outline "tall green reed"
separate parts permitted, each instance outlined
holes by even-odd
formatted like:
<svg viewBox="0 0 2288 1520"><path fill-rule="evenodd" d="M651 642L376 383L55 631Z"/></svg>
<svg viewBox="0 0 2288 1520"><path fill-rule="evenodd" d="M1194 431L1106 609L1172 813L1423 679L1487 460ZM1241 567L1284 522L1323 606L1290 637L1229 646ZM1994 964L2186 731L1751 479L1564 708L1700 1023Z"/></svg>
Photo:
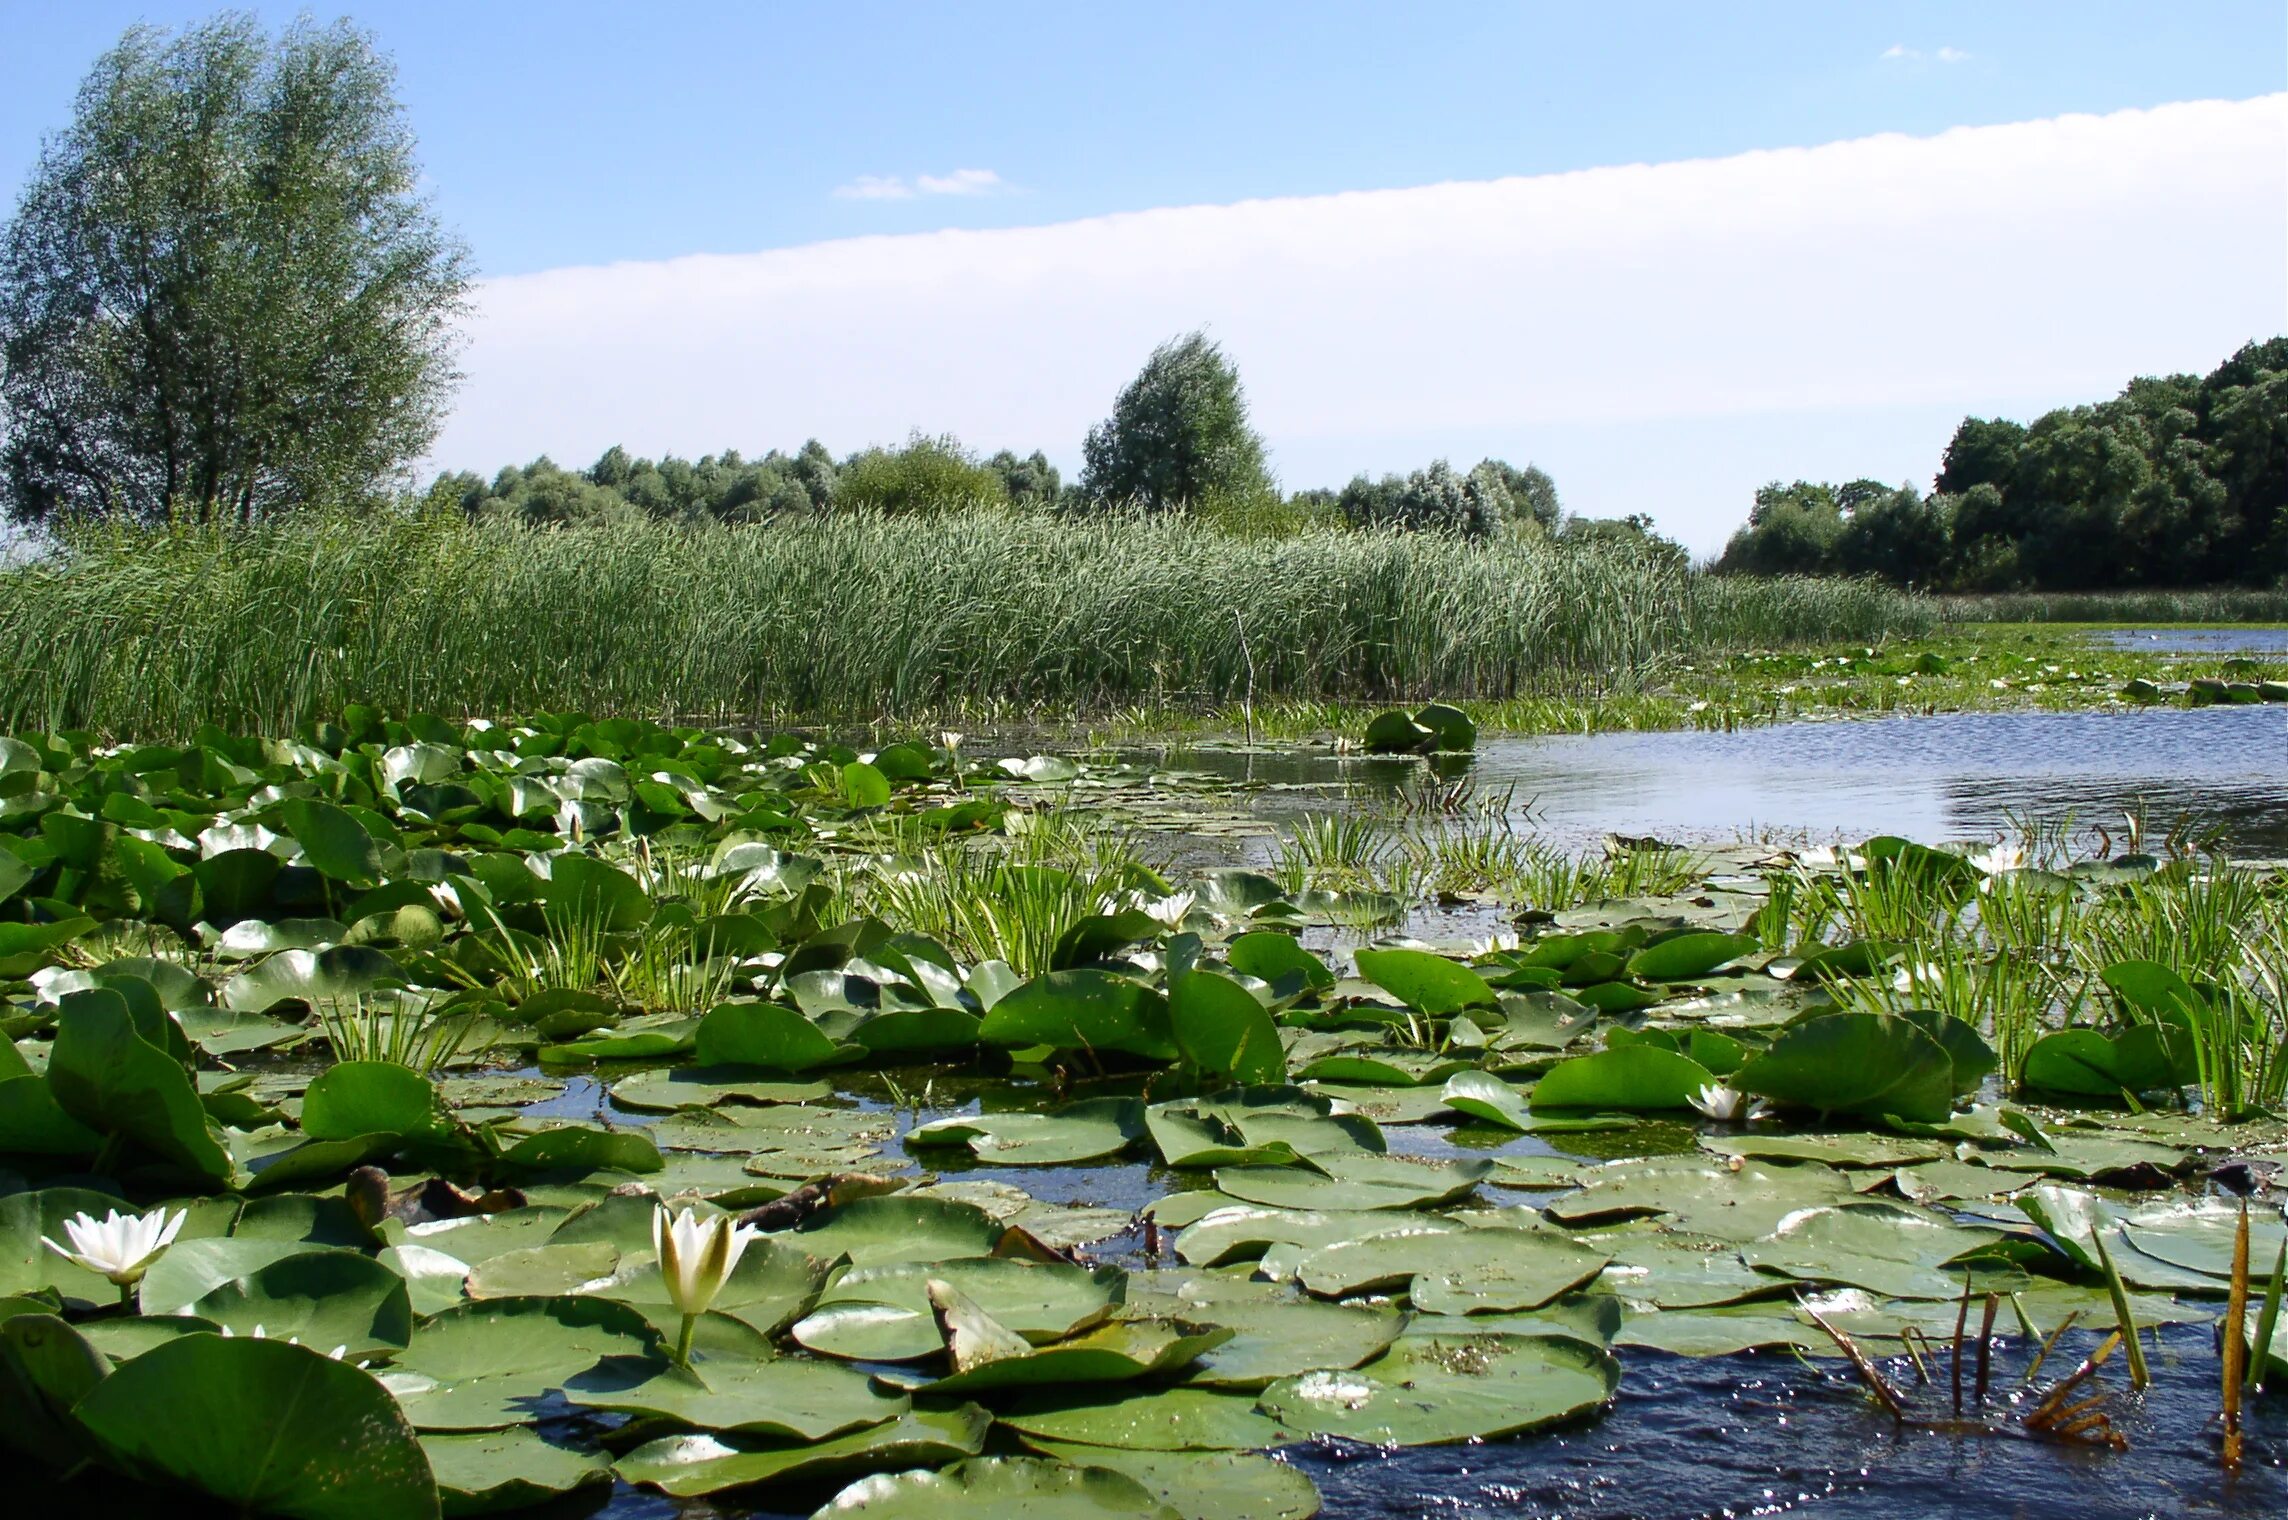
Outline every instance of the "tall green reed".
<svg viewBox="0 0 2288 1520"><path fill-rule="evenodd" d="M845 514L744 525L646 524L544 529L436 518L289 519L244 529L78 528L41 559L0 572L0 729L80 728L138 737L186 737L204 723L275 734L358 701L451 715L576 710L724 720L901 716L968 708L1008 712L1222 707L1253 691L1258 699L1493 697L1626 692L1709 650L1920 633L1933 621L1923 601L1859 582L1714 578L1620 548L1314 529L1289 537L1234 537L1178 516L1065 518L984 508L919 518Z"/></svg>

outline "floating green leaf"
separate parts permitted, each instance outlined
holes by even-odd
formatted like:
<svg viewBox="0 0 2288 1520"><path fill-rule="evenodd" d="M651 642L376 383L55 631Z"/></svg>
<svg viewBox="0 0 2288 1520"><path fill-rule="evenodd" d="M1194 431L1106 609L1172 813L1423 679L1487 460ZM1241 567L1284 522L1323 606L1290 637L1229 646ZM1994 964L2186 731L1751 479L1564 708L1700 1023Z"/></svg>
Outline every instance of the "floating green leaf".
<svg viewBox="0 0 2288 1520"><path fill-rule="evenodd" d="M966 1459L942 1470L885 1474L862 1479L840 1493L814 1517L862 1516L872 1520L941 1520L949 1510L997 1514L1020 1520L1181 1520L1138 1481L1103 1467L1077 1467L1037 1458L980 1457Z"/></svg>
<svg viewBox="0 0 2288 1520"><path fill-rule="evenodd" d="M1907 1020L1887 1015L1847 1012L1816 1016L1785 1028L1762 1053L1743 1063L1730 1085L1793 1107L1933 1123L1945 1120L1951 1111L1954 1090L1953 1063L1939 1042Z"/></svg>
<svg viewBox="0 0 2288 1520"><path fill-rule="evenodd" d="M1404 1336L1381 1356L1353 1370L1312 1372L1273 1384L1259 1398L1260 1409L1292 1428L1378 1444L1437 1445L1507 1435L1581 1416L1608 1403L1619 1382L1619 1366L1602 1348L1571 1339L1503 1334Z"/></svg>
<svg viewBox="0 0 2288 1520"><path fill-rule="evenodd" d="M319 1351L276 1341L195 1335L173 1340L129 1361L89 1391L73 1412L119 1466L150 1480L187 1486L246 1512L308 1520L435 1520L441 1511L430 1464L403 1414L370 1375Z"/></svg>
<svg viewBox="0 0 2288 1520"><path fill-rule="evenodd" d="M1602 1109L1648 1112L1689 1108L1703 1087L1717 1085L1715 1076L1697 1062L1678 1052L1642 1044L1625 1046L1563 1061L1544 1074L1529 1095L1533 1110Z"/></svg>
<svg viewBox="0 0 2288 1520"><path fill-rule="evenodd" d="M864 1472L940 1466L979 1453L993 1418L977 1405L965 1404L946 1411L910 1411L890 1420L823 1441L791 1445L765 1443L751 1437L692 1434L664 1437L641 1446L618 1461L613 1468L621 1478L683 1498L776 1483L807 1483Z"/></svg>
<svg viewBox="0 0 2288 1520"><path fill-rule="evenodd" d="M1361 949L1355 954L1360 975L1409 1007L1434 1017L1445 1017L1469 1008L1499 1008L1497 995L1475 971L1428 952L1402 949Z"/></svg>

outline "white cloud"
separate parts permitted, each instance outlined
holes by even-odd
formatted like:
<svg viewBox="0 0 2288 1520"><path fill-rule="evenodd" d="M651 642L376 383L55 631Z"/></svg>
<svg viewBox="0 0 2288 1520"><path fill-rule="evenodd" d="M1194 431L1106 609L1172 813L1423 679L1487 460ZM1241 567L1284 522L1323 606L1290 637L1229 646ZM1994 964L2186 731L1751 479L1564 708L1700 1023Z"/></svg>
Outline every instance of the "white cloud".
<svg viewBox="0 0 2288 1520"><path fill-rule="evenodd" d="M902 200L912 198L916 192L899 176L861 175L849 182L834 188L832 195L837 198L868 200Z"/></svg>
<svg viewBox="0 0 2288 1520"><path fill-rule="evenodd" d="M924 429L1076 463L1079 439L1157 341L1205 325L1238 361L1282 477L1299 486L1420 464L1435 451L1540 459L1576 508L1603 513L1646 510L1699 548L1719 542L1764 477L1840 468L1844 451L1887 479L1934 469L1948 416L2100 398L2135 373L2207 368L2246 339L2288 331L2288 95L1698 159L1503 180L1142 211L1041 227L867 237L759 253L544 271L484 284L458 409L435 452L440 466L486 471L539 454L586 461L616 441L644 454L790 446L811 435L842 451Z"/></svg>
<svg viewBox="0 0 2288 1520"><path fill-rule="evenodd" d="M974 196L995 194L1010 188L994 170L964 168L942 177L924 175L917 177L916 186L922 193L933 195Z"/></svg>
<svg viewBox="0 0 2288 1520"><path fill-rule="evenodd" d="M1951 46L1943 46L1930 51L1909 47L1901 43L1894 43L1879 55L1882 60L1914 62L1935 61L1944 64L1952 64L1968 60L1972 56L1967 51Z"/></svg>
<svg viewBox="0 0 2288 1520"><path fill-rule="evenodd" d="M1910 50L1902 43L1894 43L1881 54L1881 58L1888 60L1902 60L1918 58L1922 55L1916 50Z"/></svg>
<svg viewBox="0 0 2288 1520"><path fill-rule="evenodd" d="M963 168L944 176L918 175L910 182L900 176L861 175L831 191L835 198L869 200L905 200L921 196L979 196L1000 193L1011 188L997 172L987 169Z"/></svg>
<svg viewBox="0 0 2288 1520"><path fill-rule="evenodd" d="M1971 56L1967 51L1949 46L1941 46L1932 56L1941 63L1954 63L1967 60Z"/></svg>

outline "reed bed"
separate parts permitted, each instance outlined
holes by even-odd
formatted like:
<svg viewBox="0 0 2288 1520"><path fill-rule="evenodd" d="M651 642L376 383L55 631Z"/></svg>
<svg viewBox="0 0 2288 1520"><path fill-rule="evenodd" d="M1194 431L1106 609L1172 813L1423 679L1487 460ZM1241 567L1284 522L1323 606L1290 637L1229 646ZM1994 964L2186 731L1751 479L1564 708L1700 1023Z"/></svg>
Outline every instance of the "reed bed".
<svg viewBox="0 0 2288 1520"><path fill-rule="evenodd" d="M1934 606L1947 623L2089 623L2218 624L2288 622L2288 587L2273 588L2158 589L2064 592L2033 592L1946 596L1934 599Z"/></svg>
<svg viewBox="0 0 2288 1520"><path fill-rule="evenodd" d="M1289 539L1235 538L1178 517L1068 519L978 509L924 518L838 515L745 526L645 523L541 530L447 518L294 519L245 529L82 529L0 575L0 730L84 728L121 736L185 736L203 723L276 734L359 701L455 716L570 709L724 722L1151 708L1198 710L1252 698L1485 699L1630 692L1677 662L1728 649L1919 635L1936 623L1928 602L1863 582L1709 577L1626 547L1461 542L1430 535L1314 530Z"/></svg>

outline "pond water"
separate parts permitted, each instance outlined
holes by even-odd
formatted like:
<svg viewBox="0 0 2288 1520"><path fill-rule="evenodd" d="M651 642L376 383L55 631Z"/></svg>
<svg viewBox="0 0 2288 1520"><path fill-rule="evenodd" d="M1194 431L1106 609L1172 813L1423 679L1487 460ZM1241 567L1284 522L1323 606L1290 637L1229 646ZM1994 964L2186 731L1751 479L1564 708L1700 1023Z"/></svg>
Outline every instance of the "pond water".
<svg viewBox="0 0 2288 1520"><path fill-rule="evenodd" d="M1700 1361L1632 1350L1614 1409L1592 1424L1527 1440L1391 1452L1311 1446L1289 1453L1321 1489L1329 1520L1393 1520L1450 1515L1562 1517L1566 1520L1701 1520L1760 1515L1802 1515L1840 1520L2029 1520L2278 1515L2288 1503L2279 1450L2288 1419L2274 1400L2257 1410L2259 1452L2229 1481L2217 1471L2213 1435L2203 1427L2217 1400L2207 1331L2165 1332L2151 1362L2154 1381L2141 1400L2114 1399L2117 1422L2132 1445L2125 1453L2072 1449L2010 1436L1902 1429L1872 1407L1862 1387L1833 1361L1816 1368L1770 1352ZM1998 1388L2014 1385L2026 1354L2016 1347L1998 1354ZM2086 1353L2092 1340L2069 1336L2056 1356Z"/></svg>
<svg viewBox="0 0 2288 1520"><path fill-rule="evenodd" d="M2185 628L2179 627L2141 628L2129 627L2098 630L2089 635L2101 645L2150 653L2202 655L2288 655L2288 626L2248 626L2242 627Z"/></svg>
<svg viewBox="0 0 2288 1520"><path fill-rule="evenodd" d="M2276 1399L2252 1407L2250 1456L2230 1479L2217 1470L2213 1432L2203 1428L2217 1397L2207 1331L2165 1330L2150 1358L2154 1381L2141 1400L2113 1399L2118 1424L2132 1444L2125 1453L2075 1449L2019 1437L1902 1429L1878 1411L1837 1362L1813 1366L1772 1352L1696 1360L1643 1351L1627 1353L1620 1394L1608 1414L1573 1427L1522 1439L1398 1450L1320 1440L1284 1453L1322 1492L1324 1520L1424 1520L1451 1515L1541 1520L1732 1520L1736 1517L1798 1515L1830 1520L2160 1520L2194 1516L2278 1516L2288 1504L2281 1454L2288 1418ZM604 1509L610 1520L698 1520L702 1516L807 1514L807 1509L747 1510L726 1499L699 1505L623 1488ZM1996 1388L2012 1388L2027 1356L2013 1346L1996 1354ZM2070 1334L2054 1356L2079 1357L2096 1338Z"/></svg>
<svg viewBox="0 0 2288 1520"><path fill-rule="evenodd" d="M1488 738L1463 771L1481 795L1514 788L1516 803L1547 833L1579 844L1616 832L1698 844L1761 836L1787 842L1895 834L1926 841L1996 837L2019 815L2104 828L2122 845L2124 814L2141 812L2154 839L2185 818L2220 829L2228 849L2244 857L2288 856L2288 707L2247 706L2084 713L1979 713L1794 723L1736 730ZM1422 777L1423 762L1288 751L1278 755L1202 748L1164 752L1160 764L1269 784L1251 798L1251 810L1268 819L1328 809L1336 796L1399 792Z"/></svg>
<svg viewBox="0 0 2288 1520"><path fill-rule="evenodd" d="M1623 1381L1611 1408L1594 1419L1528 1436L1442 1447L1386 1448L1323 1438L1285 1449L1282 1457L1310 1475L1322 1494L1326 1520L1413 1520L1476 1515L1561 1520L1727 1520L1793 1514L1849 1520L1998 1519L2154 1520L2180 1516L2275 1516L2288 1512L2288 1400L2262 1398L2249 1406L2245 1463L2228 1479L2216 1458L2217 1364L2208 1327L2169 1326L2147 1332L2153 1383L2140 1397L2126 1392L2118 1360L2096 1382L2115 1390L2105 1406L2129 1447L2121 1453L2036 1440L2016 1431L2012 1417L2032 1407L2021 1386L2036 1347L2025 1339L1997 1336L1988 1432L1903 1428L1877 1408L1843 1362L1766 1352L1693 1359L1635 1347L1622 1354ZM937 1166L943 1181L1015 1186L1042 1203L1130 1211L1207 1178L1137 1160L1064 1167ZM1694 1131L1681 1124L1644 1124L1621 1139L1597 1136L1525 1137L1483 1125L1391 1124L1385 1132L1393 1152L1428 1157L1633 1154L1691 1151ZM682 1502L622 1485L601 1506L605 1520L692 1520L809 1515L839 1484L742 1500L736 1492ZM838 1100L894 1115L897 1133L951 1113L1041 1108L1050 1098L1033 1082L954 1080L931 1089L938 1106L890 1111L858 1077ZM562 1097L532 1110L644 1125L661 1116L617 1107L594 1080L575 1077ZM1137 1272L1180 1265L1168 1251L1148 1252L1139 1226L1089 1248L1089 1259ZM1881 1364L1920 1418L1936 1423L1948 1414L1943 1364L1919 1391L1911 1364L1901 1357ZM2042 1371L2045 1384L2095 1348L2097 1335L2067 1334ZM1554 1193L1481 1185L1484 1206L1542 1203ZM1072 1097L1137 1091L1136 1078L1078 1083ZM892 1073L908 1092L921 1092L929 1072ZM885 1170L916 1171L893 1140Z"/></svg>

